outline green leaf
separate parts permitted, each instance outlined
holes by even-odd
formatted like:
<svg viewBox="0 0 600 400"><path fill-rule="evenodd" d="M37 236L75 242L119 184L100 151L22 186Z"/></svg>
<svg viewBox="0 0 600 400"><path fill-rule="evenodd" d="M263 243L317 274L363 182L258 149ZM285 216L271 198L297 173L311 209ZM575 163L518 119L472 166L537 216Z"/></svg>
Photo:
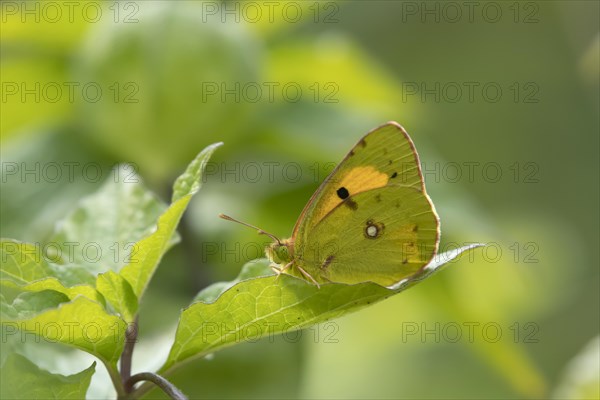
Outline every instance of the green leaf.
<svg viewBox="0 0 600 400"><path fill-rule="evenodd" d="M37 314L47 309L56 308L61 304L69 301L69 298L65 294L52 290L45 290L37 292L26 292L22 293L15 298L10 306L6 303L2 303L2 315L14 319L22 318L21 319L34 317Z"/></svg>
<svg viewBox="0 0 600 400"><path fill-rule="evenodd" d="M219 142L211 145L206 148L200 153L196 157L188 166L183 174L178 177L174 183L173 188L172 203L174 203L186 196L193 196L200 188L202 175L208 161L215 150L224 143Z"/></svg>
<svg viewBox="0 0 600 400"><path fill-rule="evenodd" d="M2 286L17 288L24 291L37 292L44 290L53 290L64 294L71 300L80 295L84 296L94 301L104 304L104 299L100 293L90 285L76 285L69 287L64 286L58 279L52 277L33 282L29 284L22 286L15 285L9 282L2 281Z"/></svg>
<svg viewBox="0 0 600 400"><path fill-rule="evenodd" d="M264 276L269 274L267 260L260 260L246 264L241 274L245 276L254 275L232 285L220 283L203 290L197 297L213 302L196 302L182 312L176 334L175 340L167 360L160 372L165 373L177 364L195 357L201 357L222 348L247 340L254 340L265 335L297 330L347 314L403 291L440 270L442 266L462 253L480 245L471 245L439 255L415 277L401 281L393 287L388 288L369 282L352 285L333 283L321 285L320 288L304 280L285 274L278 276Z"/></svg>
<svg viewBox="0 0 600 400"><path fill-rule="evenodd" d="M91 378L95 371L95 362L88 368L76 374L67 376L57 374L53 374L38 367L26 358L16 353L12 353L7 358L0 370L0 380L2 384L0 388L0 398L5 399L80 399L85 398L87 390L90 384Z"/></svg>
<svg viewBox="0 0 600 400"><path fill-rule="evenodd" d="M113 170L113 174L97 192L83 199L75 210L58 224L58 228L45 247L53 252L47 256L58 264L72 264L85 267L95 275L110 270L118 272L130 259L135 243L150 233L154 228L157 219L167 207L144 187L131 165L121 165ZM176 238L170 244L174 244Z"/></svg>
<svg viewBox="0 0 600 400"><path fill-rule="evenodd" d="M33 333L50 341L63 343L83 350L98 357L107 364L112 365L117 361L123 349L126 325L122 319L116 316L107 314L102 305L83 296L79 296L70 301L65 294L51 290L46 290L41 292L27 292L17 296L10 305L2 295L0 299L2 324L7 331L14 332L18 330Z"/></svg>
<svg viewBox="0 0 600 400"><path fill-rule="evenodd" d="M273 271L269 266L270 262L265 259L260 259L252 261L245 264L239 274L234 280L227 282L217 282L205 288L198 293L194 299L193 303L200 301L206 303L210 303L214 301L224 292L239 282L248 279L257 277L274 275Z"/></svg>
<svg viewBox="0 0 600 400"><path fill-rule="evenodd" d="M173 202L167 210L159 218L156 231L135 244L131 262L123 268L120 273L131 285L139 300L142 296L159 262L169 246L169 239L173 234L191 198L200 188L200 180L206 164L212 153L223 143L216 143L205 148L190 164L184 173L176 180L173 190Z"/></svg>
<svg viewBox="0 0 600 400"><path fill-rule="evenodd" d="M47 290L52 290L65 294L69 299L73 299L80 294L103 304L104 300L101 295L90 285L75 285L68 288L62 281L72 280L64 277L68 274L68 268L57 270L55 265L47 261L43 256L41 248L37 245L6 239L1 239L0 244L0 282L3 288L15 289L16 292L27 291L33 292Z"/></svg>
<svg viewBox="0 0 600 400"><path fill-rule="evenodd" d="M126 280L120 275L110 270L109 272L99 275L97 279L96 288L112 306L123 318L128 323L133 322L138 308L138 299L128 281Z"/></svg>
<svg viewBox="0 0 600 400"><path fill-rule="evenodd" d="M36 280L54 276L54 272L46 260L42 255L41 250L35 244L23 243L8 239L0 239L0 279L7 280L19 285L25 285Z"/></svg>

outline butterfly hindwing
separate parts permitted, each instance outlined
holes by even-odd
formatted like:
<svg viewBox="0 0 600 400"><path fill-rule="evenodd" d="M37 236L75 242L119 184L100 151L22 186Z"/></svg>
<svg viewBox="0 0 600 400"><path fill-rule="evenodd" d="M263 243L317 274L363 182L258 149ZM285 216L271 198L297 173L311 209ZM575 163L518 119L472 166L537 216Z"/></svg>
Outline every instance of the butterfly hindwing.
<svg viewBox="0 0 600 400"><path fill-rule="evenodd" d="M403 186L392 185L382 188L376 188L351 197L357 208L343 204L337 207L312 229L305 242L296 243L297 258L301 266L312 276L320 282L332 281L352 284L369 281L388 286L414 274L430 261L437 249L438 223L437 218L431 210L429 199L416 189Z"/></svg>

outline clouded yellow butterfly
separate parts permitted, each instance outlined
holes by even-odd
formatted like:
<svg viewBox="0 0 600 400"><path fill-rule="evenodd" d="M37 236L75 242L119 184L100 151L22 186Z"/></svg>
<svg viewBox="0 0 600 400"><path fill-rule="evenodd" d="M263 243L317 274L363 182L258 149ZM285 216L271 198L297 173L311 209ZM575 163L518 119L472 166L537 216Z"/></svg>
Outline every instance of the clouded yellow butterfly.
<svg viewBox="0 0 600 400"><path fill-rule="evenodd" d="M244 224L272 237L274 241L265 251L275 271L300 276L318 285L329 282L353 284L370 281L385 286L389 286L420 271L437 253L439 238L439 221L433 205L426 192L418 155L412 141L404 129L395 122L389 122L365 134L320 186L308 202L297 221L290 239L281 240L251 225ZM222 218L240 222L222 214Z"/></svg>

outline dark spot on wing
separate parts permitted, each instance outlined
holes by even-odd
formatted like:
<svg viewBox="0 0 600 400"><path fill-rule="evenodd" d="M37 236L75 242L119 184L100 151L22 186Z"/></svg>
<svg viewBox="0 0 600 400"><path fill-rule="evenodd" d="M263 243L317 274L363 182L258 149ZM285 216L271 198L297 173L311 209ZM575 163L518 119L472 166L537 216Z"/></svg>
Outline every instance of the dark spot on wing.
<svg viewBox="0 0 600 400"><path fill-rule="evenodd" d="M375 197L375 199L377 202L381 202L381 195L379 194L378 193Z"/></svg>
<svg viewBox="0 0 600 400"><path fill-rule="evenodd" d="M344 187L342 187L338 189L336 193L337 193L338 197L343 200L349 197L349 193L347 189Z"/></svg>
<svg viewBox="0 0 600 400"><path fill-rule="evenodd" d="M390 160L388 161L388 165L390 165L394 162L391 160Z"/></svg>
<svg viewBox="0 0 600 400"><path fill-rule="evenodd" d="M400 201L396 201L395 207L398 208L402 207L401 206Z"/></svg>
<svg viewBox="0 0 600 400"><path fill-rule="evenodd" d="M367 144L364 138L362 139L361 139L359 143L363 148L366 147Z"/></svg>
<svg viewBox="0 0 600 400"><path fill-rule="evenodd" d="M334 258L334 255L329 255L324 261L321 266L322 271L323 270L327 269L329 265L330 265Z"/></svg>
<svg viewBox="0 0 600 400"><path fill-rule="evenodd" d="M397 172L393 172L393 174L391 176L392 179L397 177L398 176Z"/></svg>
<svg viewBox="0 0 600 400"><path fill-rule="evenodd" d="M353 200L349 198L342 202L347 206L353 210L356 210L358 207L357 203Z"/></svg>
<svg viewBox="0 0 600 400"><path fill-rule="evenodd" d="M418 232L418 225L414 225L413 229L411 230L414 232Z"/></svg>
<svg viewBox="0 0 600 400"><path fill-rule="evenodd" d="M408 263L408 259L406 257L402 262L402 264L407 264Z"/></svg>
<svg viewBox="0 0 600 400"><path fill-rule="evenodd" d="M353 156L355 154L353 150L352 149L349 153L349 156Z"/></svg>

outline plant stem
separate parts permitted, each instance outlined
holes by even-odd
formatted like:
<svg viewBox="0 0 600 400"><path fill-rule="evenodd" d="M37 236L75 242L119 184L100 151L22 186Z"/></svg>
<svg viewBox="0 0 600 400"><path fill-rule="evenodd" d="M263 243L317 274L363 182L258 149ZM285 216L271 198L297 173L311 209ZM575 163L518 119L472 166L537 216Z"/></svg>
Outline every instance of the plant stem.
<svg viewBox="0 0 600 400"><path fill-rule="evenodd" d="M187 400L187 397L177 388L170 382L158 374L147 372L139 373L130 377L125 383L125 390L129 393L131 393L135 384L140 381L149 381L155 384L167 394L171 398L175 400ZM143 390L134 391L132 394L133 399L140 396L149 389L147 385L143 385Z"/></svg>
<svg viewBox="0 0 600 400"><path fill-rule="evenodd" d="M106 363L104 363L115 389L117 393L117 398L120 399L125 398L126 394L123 381L120 378L116 363L111 365Z"/></svg>
<svg viewBox="0 0 600 400"><path fill-rule="evenodd" d="M120 359L121 367L120 369L121 381L124 384L130 378L131 374L132 358L134 346L137 341L138 329L138 318L136 315L135 321L128 325L125 335L125 344L123 352Z"/></svg>

